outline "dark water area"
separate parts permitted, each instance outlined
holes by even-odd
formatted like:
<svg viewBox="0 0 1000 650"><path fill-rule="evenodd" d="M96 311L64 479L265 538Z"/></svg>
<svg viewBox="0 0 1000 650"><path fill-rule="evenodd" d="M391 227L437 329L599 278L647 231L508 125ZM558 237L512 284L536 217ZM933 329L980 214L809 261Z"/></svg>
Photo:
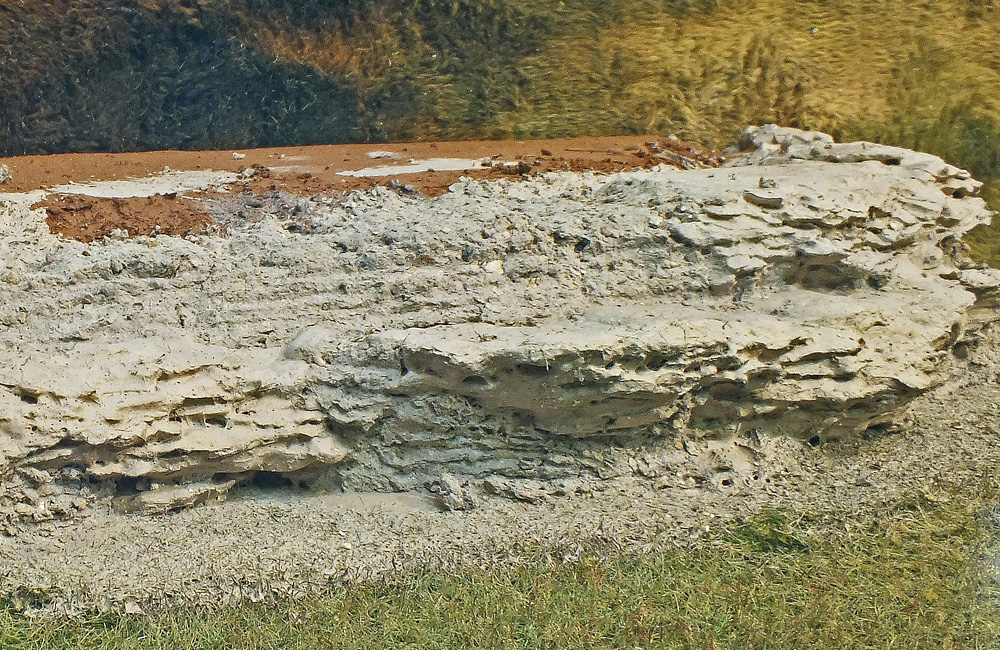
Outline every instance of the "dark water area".
<svg viewBox="0 0 1000 650"><path fill-rule="evenodd" d="M176 149L216 149L332 143L472 139L522 139L585 135L670 134L719 148L729 144L744 125L771 122L826 131L841 139L865 139L930 151L968 169L989 183L984 195L999 206L1000 139L1000 21L995 21L994 0L943 0L930 7L902 1L675 0L401 0L0 0L0 155Z"/></svg>
<svg viewBox="0 0 1000 650"><path fill-rule="evenodd" d="M195 24L177 15L163 16L123 4L108 10L74 10L23 17L22 30L7 29L4 67L9 81L0 92L0 153L5 155L94 151L125 151L176 148L216 148L300 142L304 144L351 141L359 136L358 92L347 80L331 77L309 66L277 60L242 43L226 25Z"/></svg>

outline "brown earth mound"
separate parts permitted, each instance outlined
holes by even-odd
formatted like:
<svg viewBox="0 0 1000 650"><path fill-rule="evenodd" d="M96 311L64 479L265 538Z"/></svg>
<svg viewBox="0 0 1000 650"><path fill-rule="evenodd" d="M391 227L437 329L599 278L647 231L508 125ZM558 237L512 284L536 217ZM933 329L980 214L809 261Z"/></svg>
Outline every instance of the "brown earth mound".
<svg viewBox="0 0 1000 650"><path fill-rule="evenodd" d="M96 198L79 195L54 195L34 207L44 207L48 213L47 221L51 231L87 243L109 236L116 230L120 230L126 236L155 235L162 234L184 236L206 231L212 227L213 221L193 200L172 195L160 195L138 198Z"/></svg>

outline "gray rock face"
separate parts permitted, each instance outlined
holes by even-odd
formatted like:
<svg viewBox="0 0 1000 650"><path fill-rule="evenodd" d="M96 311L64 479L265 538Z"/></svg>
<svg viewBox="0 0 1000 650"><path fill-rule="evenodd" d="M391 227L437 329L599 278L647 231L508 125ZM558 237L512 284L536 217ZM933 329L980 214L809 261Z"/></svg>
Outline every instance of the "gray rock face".
<svg viewBox="0 0 1000 650"><path fill-rule="evenodd" d="M821 442L888 425L916 395L944 381L967 308L999 282L995 274L961 267L959 236L990 216L970 175L932 156L866 143L834 144L828 136L771 126L745 132L742 141L756 150L726 169L658 170L607 175L554 174L525 182L459 182L444 196L429 200L378 189L337 202L276 195L244 206L248 219L230 223L229 237L160 238L83 244L56 238L16 194L0 204L0 474L8 506L32 486L26 471L117 487L135 510L153 512L223 497L230 486L263 474L299 483L385 491L429 487L447 474L450 495L461 482L562 481L631 473L669 477L690 445L710 450L709 476L752 462L754 444L774 435ZM225 213L240 199L231 197L208 205Z"/></svg>

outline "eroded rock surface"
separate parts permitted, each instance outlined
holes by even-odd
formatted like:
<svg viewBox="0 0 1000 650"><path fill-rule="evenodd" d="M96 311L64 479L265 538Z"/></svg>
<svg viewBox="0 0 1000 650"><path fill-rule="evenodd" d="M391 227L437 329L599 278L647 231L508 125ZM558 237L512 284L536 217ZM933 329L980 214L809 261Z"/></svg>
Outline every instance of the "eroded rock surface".
<svg viewBox="0 0 1000 650"><path fill-rule="evenodd" d="M205 199L203 207L227 223L228 237L108 239L88 245L51 236L43 215L12 194L0 206L0 478L10 516L39 520L80 510L79 495L112 485L128 508L152 513L223 497L232 486L262 476L301 485L389 491L446 485L450 505L459 484L519 498L586 489L584 482L624 474L639 474L664 485L733 480L751 474L762 441L785 438L816 443L889 426L914 397L944 381L969 306L997 286L996 273L962 264L960 235L989 218L970 175L926 154L866 143L836 144L824 135L765 126L743 134L755 151L726 169L641 171L605 176L555 173L524 182L459 182L444 196L428 199L377 188L339 201L283 195Z"/></svg>

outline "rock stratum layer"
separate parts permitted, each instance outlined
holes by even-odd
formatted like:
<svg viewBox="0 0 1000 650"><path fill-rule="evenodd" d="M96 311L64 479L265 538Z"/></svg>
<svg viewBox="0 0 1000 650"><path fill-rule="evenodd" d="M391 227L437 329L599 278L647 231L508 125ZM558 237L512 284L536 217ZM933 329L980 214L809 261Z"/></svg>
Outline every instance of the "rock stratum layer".
<svg viewBox="0 0 1000 650"><path fill-rule="evenodd" d="M531 500L536 491L573 489L573 481L634 473L662 481L724 480L750 469L761 440L781 438L820 442L887 428L913 398L949 377L951 351L977 293L996 286L995 273L962 264L960 235L990 217L970 175L930 155L866 143L836 144L824 135L765 126L742 135L752 152L723 169L638 171L607 176L562 173L516 182L463 181L433 200L378 188L336 201L317 197L227 195L202 201L227 227L227 236L108 238L89 245L52 236L28 197L7 194L0 208L0 470L5 504L24 518L58 516L86 506L77 495L94 485L114 486L124 505L152 513L223 496L232 486L258 478L355 490L405 490L437 485L446 505L472 502L456 492L468 485ZM676 470L695 455L706 468L701 474Z"/></svg>

